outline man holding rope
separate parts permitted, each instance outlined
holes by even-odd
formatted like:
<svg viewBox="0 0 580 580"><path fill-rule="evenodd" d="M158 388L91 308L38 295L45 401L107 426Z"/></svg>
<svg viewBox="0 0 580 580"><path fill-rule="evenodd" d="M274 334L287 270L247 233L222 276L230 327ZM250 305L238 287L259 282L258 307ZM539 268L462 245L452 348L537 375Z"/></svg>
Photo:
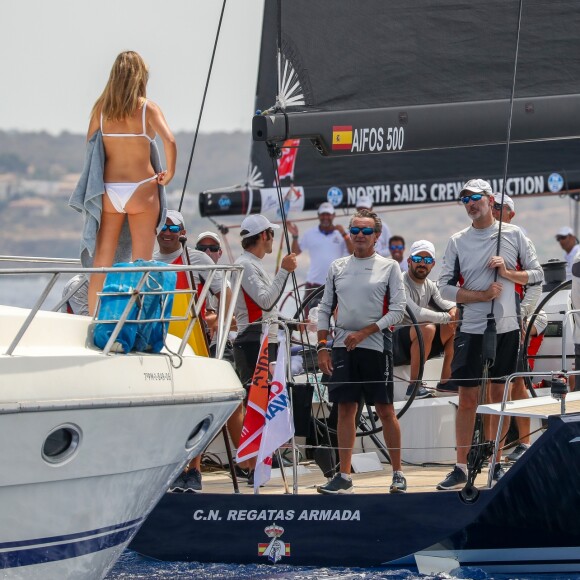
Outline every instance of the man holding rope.
<svg viewBox="0 0 580 580"><path fill-rule="evenodd" d="M450 237L443 261L443 268L438 284L442 297L456 302L461 308L461 322L454 341L454 355L452 363L452 378L459 386L459 406L456 419L457 464L444 480L438 484L437 489L446 490L461 488L467 483L467 458L472 442L480 384L488 389L490 402L501 402L506 377L515 371L520 341L519 304L514 285L542 282L543 272L532 246L518 227L511 224L503 224L501 228L501 242L498 256L498 239L501 223L495 220L492 213L494 198L490 184L482 179L472 179L463 186L460 197L473 224ZM497 327L497 348L494 363L489 369L489 380L484 380L482 349L483 337L491 311ZM500 449L496 450L498 462L493 475L495 482L503 475ZM490 430L497 430L498 417L493 415L490 419Z"/></svg>

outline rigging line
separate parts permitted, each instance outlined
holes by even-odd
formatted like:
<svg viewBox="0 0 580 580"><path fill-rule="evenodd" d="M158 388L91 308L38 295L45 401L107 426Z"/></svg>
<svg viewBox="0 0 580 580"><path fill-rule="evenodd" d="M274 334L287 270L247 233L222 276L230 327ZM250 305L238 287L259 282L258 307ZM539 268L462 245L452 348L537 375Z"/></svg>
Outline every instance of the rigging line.
<svg viewBox="0 0 580 580"><path fill-rule="evenodd" d="M514 102L518 60L521 29L521 25L523 6L523 0L519 0L518 19L513 71L509 113L506 140L506 146L504 162L503 178L501 196L501 205L503 206L504 201L507 177L509 158L509 153L513 113L513 106ZM503 209L499 216L499 224L496 251L496 256L500 255ZM496 282L498 277L498 270L496 267L494 275L494 282ZM495 298L491 305L491 314L493 315L495 303Z"/></svg>
<svg viewBox="0 0 580 580"><path fill-rule="evenodd" d="M223 0L221 11L216 34L209 67L204 90L193 141L181 196L178 208L179 211L181 211L191 168L198 135L208 89L212 71L223 19L223 17L227 0Z"/></svg>
<svg viewBox="0 0 580 580"><path fill-rule="evenodd" d="M277 159L272 155L270 155L272 163L275 179L275 184L279 205L284 237L288 254L291 253L291 248L287 226L287 219L278 169ZM294 295L297 304L300 304L300 293L295 271L293 271L290 276L291 276ZM306 334L306 341L311 359L314 364L314 356L311 350L312 346L307 331ZM304 322L304 313L302 313L302 319Z"/></svg>
<svg viewBox="0 0 580 580"><path fill-rule="evenodd" d="M278 102L278 98L281 90L280 83L281 72L280 68L281 64L282 44L282 4L281 0L278 0L277 21L277 80L276 103L277 106Z"/></svg>

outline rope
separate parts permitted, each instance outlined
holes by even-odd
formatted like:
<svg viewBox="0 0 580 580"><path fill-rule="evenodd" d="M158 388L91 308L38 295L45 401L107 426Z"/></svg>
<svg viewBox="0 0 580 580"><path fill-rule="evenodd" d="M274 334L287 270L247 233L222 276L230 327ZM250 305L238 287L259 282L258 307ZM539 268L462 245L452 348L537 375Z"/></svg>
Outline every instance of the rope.
<svg viewBox="0 0 580 580"><path fill-rule="evenodd" d="M206 80L201 104L196 127L190 155L187 169L182 192L178 208L179 211L181 211L185 194L191 168L195 149L199 132L199 129L203 113L206 98L214 61L224 13L227 0L223 0L218 26L207 76Z"/></svg>
<svg viewBox="0 0 580 580"><path fill-rule="evenodd" d="M507 176L509 159L509 152L511 136L511 132L513 113L513 105L514 101L518 59L521 25L523 2L519 1L518 23L517 28L515 52L510 102L506 140L506 148L505 152L503 176L501 196L501 205L503 206L505 195L505 185L507 180ZM499 224L496 251L498 257L500 254L503 210L499 217ZM498 277L498 270L496 267L494 275L494 282L496 282ZM491 305L491 313L493 316L495 302L494 298Z"/></svg>

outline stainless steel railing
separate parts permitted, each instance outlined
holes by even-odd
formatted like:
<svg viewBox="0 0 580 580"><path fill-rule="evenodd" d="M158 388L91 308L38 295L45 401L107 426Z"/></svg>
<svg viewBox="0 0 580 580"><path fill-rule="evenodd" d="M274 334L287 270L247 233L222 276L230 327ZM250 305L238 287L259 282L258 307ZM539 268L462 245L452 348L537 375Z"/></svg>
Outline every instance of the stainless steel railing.
<svg viewBox="0 0 580 580"><path fill-rule="evenodd" d="M46 301L58 278L69 277L79 274L89 275L94 273L105 274L112 272L119 273L128 273L143 272L136 286L128 292L116 292L111 295L126 295L129 299L118 320L99 320L99 322L115 323L115 327L107 344L103 350L104 354L109 353L120 331L126 323L141 324L148 322L188 321L177 354L181 356L184 352L195 324L199 318L204 304L216 275L221 274L220 307L218 311L218 322L216 342L216 357L221 358L224 352L233 315L235 304L241 285L243 267L239 266L220 265L194 266L170 265L159 267L145 266L106 268L82 268L77 260L71 260L52 258L33 258L13 256L0 256L0 261L9 262L75 264L75 267L62 267L12 268L0 269L0 276L32 276L36 282L39 276L48 275L50 280L39 290L39 296L4 353L11 356ZM158 294L166 297L170 294L189 294L186 314L182 316L174 316L163 308L161 317L153 319L141 319L128 321L129 313L137 301L150 294ZM202 292L198 296L195 289L157 290L143 290L150 273L163 271L188 272L203 272L207 274ZM79 289L82 284L78 284L69 290L51 310L58 311ZM225 307L228 289L232 292L227 310ZM99 297L99 306L101 297L109 293L100 292Z"/></svg>

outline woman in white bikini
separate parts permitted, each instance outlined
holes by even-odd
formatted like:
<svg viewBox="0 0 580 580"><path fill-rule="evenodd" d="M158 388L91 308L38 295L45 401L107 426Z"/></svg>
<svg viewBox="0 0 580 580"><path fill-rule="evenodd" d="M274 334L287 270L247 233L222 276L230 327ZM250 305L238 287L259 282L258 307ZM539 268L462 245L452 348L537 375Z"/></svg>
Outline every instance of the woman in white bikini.
<svg viewBox="0 0 580 580"><path fill-rule="evenodd" d="M174 137L160 108L146 97L148 70L140 55L132 51L120 53L113 65L107 85L93 107L88 133L88 140L97 129L102 131L105 154L104 176L105 190L103 197L101 221L97 236L93 267L111 267L124 221L127 214L132 242L132 260L142 259L151 261L156 235L156 228L159 218L159 201L158 184L167 185L174 176L177 151ZM150 158L150 147L157 147L154 140L156 133L160 136L164 147L167 170L155 174ZM97 302L97 294L103 287L104 275L93 274L89 284L89 313L94 313Z"/></svg>

